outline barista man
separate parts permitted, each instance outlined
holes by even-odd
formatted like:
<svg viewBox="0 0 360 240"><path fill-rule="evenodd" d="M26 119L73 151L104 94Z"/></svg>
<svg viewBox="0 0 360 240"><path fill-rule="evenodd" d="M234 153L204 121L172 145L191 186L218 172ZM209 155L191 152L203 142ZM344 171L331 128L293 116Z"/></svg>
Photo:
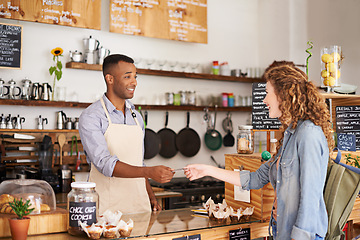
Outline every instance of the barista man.
<svg viewBox="0 0 360 240"><path fill-rule="evenodd" d="M100 100L96 101L83 111L79 120L79 131L81 139L88 162L91 166L89 181L96 183L96 190L99 195L99 213L101 214L108 209L113 211L120 210L124 213L149 212L161 209L156 199L148 180L150 178L161 183L169 182L172 178L174 173L171 168L164 166L159 166L147 167L143 165L144 139L144 124L141 115L135 110L134 106L128 99L133 98L134 92L137 85L137 74L133 59L124 55L115 54L105 57L103 64L103 75L107 86L107 90Z"/></svg>

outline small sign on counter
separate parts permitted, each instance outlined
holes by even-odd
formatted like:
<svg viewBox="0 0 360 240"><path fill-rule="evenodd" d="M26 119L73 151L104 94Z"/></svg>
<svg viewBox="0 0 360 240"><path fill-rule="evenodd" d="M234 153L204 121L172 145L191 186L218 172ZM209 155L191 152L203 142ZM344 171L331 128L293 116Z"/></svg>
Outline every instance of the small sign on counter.
<svg viewBox="0 0 360 240"><path fill-rule="evenodd" d="M173 238L173 240L201 240L201 235L199 234L194 235L186 236L178 238Z"/></svg>
<svg viewBox="0 0 360 240"><path fill-rule="evenodd" d="M231 230L229 232L229 240L250 240L250 228L244 228L246 229L239 228L241 229Z"/></svg>
<svg viewBox="0 0 360 240"><path fill-rule="evenodd" d="M341 133L337 134L337 146L339 150L350 151L356 151L356 139L355 135L351 134L346 134Z"/></svg>

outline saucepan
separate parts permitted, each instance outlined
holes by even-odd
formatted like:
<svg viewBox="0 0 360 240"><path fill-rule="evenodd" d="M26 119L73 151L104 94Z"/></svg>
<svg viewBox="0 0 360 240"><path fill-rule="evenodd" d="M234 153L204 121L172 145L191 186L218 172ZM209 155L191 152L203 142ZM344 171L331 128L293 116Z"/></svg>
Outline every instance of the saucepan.
<svg viewBox="0 0 360 240"><path fill-rule="evenodd" d="M144 147L145 148L144 155L144 159L150 159L154 157L159 153L161 144L160 140L160 136L154 131L151 129L147 127L148 113L149 112L145 111L145 128Z"/></svg>
<svg viewBox="0 0 360 240"><path fill-rule="evenodd" d="M166 111L165 118L165 127L157 132L157 133L160 137L161 141L161 147L159 153L159 155L165 158L171 158L173 157L177 154L178 150L176 146L176 134L172 129L168 128L167 129L169 115L168 111Z"/></svg>

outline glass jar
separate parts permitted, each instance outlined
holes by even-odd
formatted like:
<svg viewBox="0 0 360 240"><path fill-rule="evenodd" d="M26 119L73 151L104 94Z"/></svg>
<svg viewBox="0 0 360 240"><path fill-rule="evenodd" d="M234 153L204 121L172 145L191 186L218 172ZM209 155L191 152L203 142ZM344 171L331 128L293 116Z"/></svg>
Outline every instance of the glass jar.
<svg viewBox="0 0 360 240"><path fill-rule="evenodd" d="M270 153L272 154L276 152L277 144L277 139L270 139Z"/></svg>
<svg viewBox="0 0 360 240"><path fill-rule="evenodd" d="M99 195L95 190L96 184L92 182L72 182L71 185L72 189L69 193L67 197L67 206L69 213L69 221L68 234L74 235L83 236L84 232L81 227L78 223L78 219L79 220L87 225L91 225L97 222L98 211L99 201Z"/></svg>
<svg viewBox="0 0 360 240"><path fill-rule="evenodd" d="M246 154L252 154L254 151L254 138L253 127L249 125L242 125L240 126L239 127L239 133L237 136L237 153Z"/></svg>

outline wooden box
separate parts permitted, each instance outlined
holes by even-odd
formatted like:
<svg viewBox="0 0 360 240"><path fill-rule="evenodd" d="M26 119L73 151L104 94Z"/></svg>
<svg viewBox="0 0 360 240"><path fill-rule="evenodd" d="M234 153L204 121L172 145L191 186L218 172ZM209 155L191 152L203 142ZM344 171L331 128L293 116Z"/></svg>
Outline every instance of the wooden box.
<svg viewBox="0 0 360 240"><path fill-rule="evenodd" d="M61 208L57 208L56 210L48 213L34 214L28 216L31 218L28 233L28 235L33 235L63 232L67 232L68 222L68 211ZM11 235L9 223L7 218L14 218L17 216L14 214L0 214L0 237L10 237Z"/></svg>
<svg viewBox="0 0 360 240"><path fill-rule="evenodd" d="M225 197L227 204L235 208L243 208L255 206L253 215L254 217L263 221L269 221L270 219L274 198L274 192L273 188L270 183L266 184L262 189L254 190L250 190L250 203L243 202L234 200L234 185L225 182ZM252 172L256 171L262 163L260 153L256 153L254 154L225 154L225 166L227 170L239 169L239 166L243 166L243 170L248 170Z"/></svg>

